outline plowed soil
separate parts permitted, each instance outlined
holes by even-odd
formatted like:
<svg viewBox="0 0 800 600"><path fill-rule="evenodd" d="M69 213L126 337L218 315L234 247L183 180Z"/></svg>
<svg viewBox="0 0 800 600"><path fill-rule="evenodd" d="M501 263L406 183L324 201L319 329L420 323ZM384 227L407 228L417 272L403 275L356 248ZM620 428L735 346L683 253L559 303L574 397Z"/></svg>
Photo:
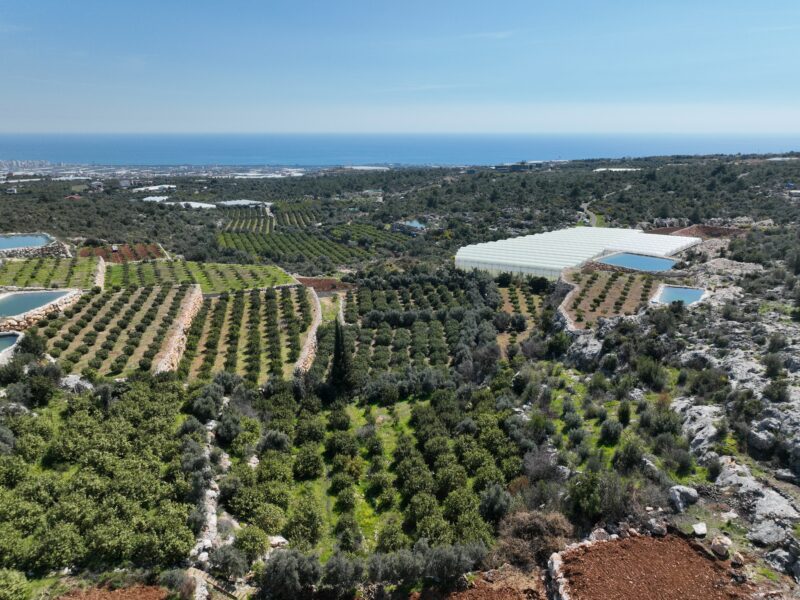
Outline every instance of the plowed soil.
<svg viewBox="0 0 800 600"><path fill-rule="evenodd" d="M134 586L127 588L114 590L110 590L105 588L91 588L84 590L73 591L66 595L60 597L59 600L164 600L168 597L168 592L162 588L150 586Z"/></svg>
<svg viewBox="0 0 800 600"><path fill-rule="evenodd" d="M132 245L124 244L119 244L116 252L112 251L111 246L88 247L79 248L79 256L84 257L98 256L103 257L105 261L118 264L135 261L155 259L165 257L158 244L136 244Z"/></svg>
<svg viewBox="0 0 800 600"><path fill-rule="evenodd" d="M302 284L306 286L311 287L318 292L325 292L337 290L346 290L354 288L352 284L344 282L334 278L297 277L296 279Z"/></svg>
<svg viewBox="0 0 800 600"><path fill-rule="evenodd" d="M569 592L573 600L623 600L638 599L661 600L725 600L751 598L754 590L749 585L732 582L728 561L718 561L705 557L687 541L674 535L663 538L639 537L581 547L565 553L563 571L569 582Z"/></svg>
<svg viewBox="0 0 800 600"><path fill-rule="evenodd" d="M507 565L499 569L478 574L471 586L466 590L444 593L428 590L410 595L410 600L547 600L546 592L538 570L529 573L525 573Z"/></svg>

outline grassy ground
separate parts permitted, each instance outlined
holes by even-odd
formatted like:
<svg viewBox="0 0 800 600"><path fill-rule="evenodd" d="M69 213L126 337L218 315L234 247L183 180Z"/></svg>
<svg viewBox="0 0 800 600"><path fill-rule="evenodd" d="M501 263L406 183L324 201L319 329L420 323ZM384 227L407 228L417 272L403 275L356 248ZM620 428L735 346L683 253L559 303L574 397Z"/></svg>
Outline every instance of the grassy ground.
<svg viewBox="0 0 800 600"><path fill-rule="evenodd" d="M0 266L0 286L63 288L67 287L88 289L94 286L94 273L98 263L96 258L55 259L40 258L36 259L7 259Z"/></svg>
<svg viewBox="0 0 800 600"><path fill-rule="evenodd" d="M243 289L262 288L285 284L294 283L294 279L283 270L273 265L242 265L177 261L153 261L151 262L108 266L106 274L106 287L123 286L123 287L166 283L172 284L187 283L200 283L203 293L211 294Z"/></svg>

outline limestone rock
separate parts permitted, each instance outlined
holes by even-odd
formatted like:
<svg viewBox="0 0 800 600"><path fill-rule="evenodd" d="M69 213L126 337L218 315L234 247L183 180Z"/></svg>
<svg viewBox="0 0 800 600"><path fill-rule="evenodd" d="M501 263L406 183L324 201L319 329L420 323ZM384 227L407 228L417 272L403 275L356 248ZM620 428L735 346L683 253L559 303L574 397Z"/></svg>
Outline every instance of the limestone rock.
<svg viewBox="0 0 800 600"><path fill-rule="evenodd" d="M705 537L707 533L707 528L706 523L702 522L698 522L700 523L695 523L692 527L694 535L697 537Z"/></svg>
<svg viewBox="0 0 800 600"><path fill-rule="evenodd" d="M775 436L771 432L752 429L748 434L747 440L749 448L754 450L761 455L766 455L771 454L775 446L776 440Z"/></svg>
<svg viewBox="0 0 800 600"><path fill-rule="evenodd" d="M59 385L61 388L75 393L80 393L86 391L90 391L94 389L94 385L90 382L78 375L72 374L61 378Z"/></svg>
<svg viewBox="0 0 800 600"><path fill-rule="evenodd" d="M570 347L567 354L567 359L570 363L583 370L589 370L595 366L602 351L602 342L590 332L586 332L576 336L576 338Z"/></svg>
<svg viewBox="0 0 800 600"><path fill-rule="evenodd" d="M747 535L748 539L755 544L762 546L773 546L781 544L787 537L786 531L776 522L772 520L765 520L758 523Z"/></svg>
<svg viewBox="0 0 800 600"><path fill-rule="evenodd" d="M729 552L732 542L728 536L720 535L714 537L711 543L711 550L718 558L724 559L728 557Z"/></svg>
<svg viewBox="0 0 800 600"><path fill-rule="evenodd" d="M688 486L677 485L671 487L669 491L669 499L674 509L678 512L684 512L687 507L697 502L699 495L697 490Z"/></svg>
<svg viewBox="0 0 800 600"><path fill-rule="evenodd" d="M767 563L775 569L786 574L789 571L795 561L791 554L787 551L781 548L778 548L766 554L764 558Z"/></svg>
<svg viewBox="0 0 800 600"><path fill-rule="evenodd" d="M671 409L681 415L683 422L683 429L690 443L690 449L693 454L701 459L711 452L719 437L719 432L716 424L723 416L723 411L721 407L713 405L695 405L693 398L679 397L672 401Z"/></svg>

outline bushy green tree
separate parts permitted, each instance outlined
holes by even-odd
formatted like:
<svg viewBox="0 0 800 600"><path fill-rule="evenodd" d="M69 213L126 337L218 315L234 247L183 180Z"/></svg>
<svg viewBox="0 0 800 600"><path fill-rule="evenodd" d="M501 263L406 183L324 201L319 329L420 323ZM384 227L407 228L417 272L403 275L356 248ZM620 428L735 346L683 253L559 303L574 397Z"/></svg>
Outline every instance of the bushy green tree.
<svg viewBox="0 0 800 600"><path fill-rule="evenodd" d="M29 584L24 574L16 570L4 569L0 569L0 600L27 600L29 597Z"/></svg>

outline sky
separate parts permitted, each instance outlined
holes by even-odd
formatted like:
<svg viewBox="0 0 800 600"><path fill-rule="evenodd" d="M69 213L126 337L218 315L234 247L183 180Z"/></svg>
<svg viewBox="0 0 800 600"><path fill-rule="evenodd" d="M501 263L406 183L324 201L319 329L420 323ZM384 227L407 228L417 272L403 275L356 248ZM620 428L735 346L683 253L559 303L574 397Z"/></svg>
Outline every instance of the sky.
<svg viewBox="0 0 800 600"><path fill-rule="evenodd" d="M605 133L800 133L800 3L795 0L673 0L669 2L606 0L522 0L518 1L382 0L217 0L0 0L0 133L204 132Z"/></svg>

